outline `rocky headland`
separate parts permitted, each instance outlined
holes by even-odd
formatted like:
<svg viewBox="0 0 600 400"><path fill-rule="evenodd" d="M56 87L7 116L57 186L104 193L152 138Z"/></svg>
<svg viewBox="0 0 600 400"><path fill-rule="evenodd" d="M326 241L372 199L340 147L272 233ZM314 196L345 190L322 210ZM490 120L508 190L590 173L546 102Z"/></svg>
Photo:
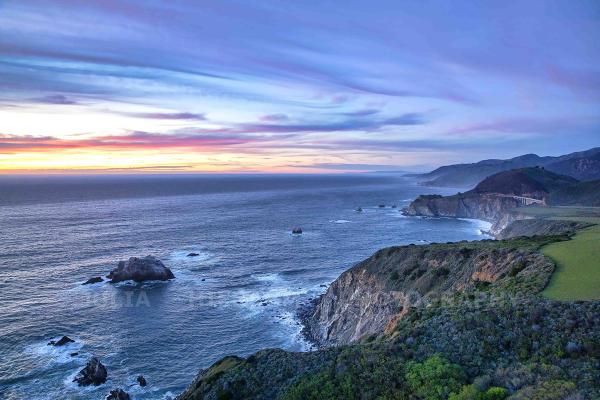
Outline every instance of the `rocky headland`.
<svg viewBox="0 0 600 400"><path fill-rule="evenodd" d="M541 168L524 168L499 173L486 178L470 191L449 196L433 195L423 195L414 200L410 205L403 210L404 215L411 216L442 217L467 218L484 220L493 223L489 233L497 237L508 237L501 232L515 221L529 219L534 217L520 211L523 207L553 205L561 205L550 201L556 198L554 194L566 190L572 191L583 185L573 178L556 174Z"/></svg>
<svg viewBox="0 0 600 400"><path fill-rule="evenodd" d="M600 376L596 373L600 363L600 302L563 302L546 300L540 294L555 268L554 263L537 251L547 243L569 239L567 234L555 236L520 237L512 239L394 247L381 250L341 275L313 305L305 320L308 332L321 346L321 350L303 353L291 353L280 350L263 350L247 358L227 357L202 372L178 399L372 399L593 399L600 395ZM429 374L432 370L439 372L415 381L415 374Z"/></svg>
<svg viewBox="0 0 600 400"><path fill-rule="evenodd" d="M498 245L492 242L460 242L452 244L439 244L424 246L413 245L383 249L342 274L316 302L312 313L305 318L306 329L311 338L322 346L347 344L358 340L366 335L385 332L393 328L394 323L415 307L426 307L444 297L451 296L458 292L473 291L480 287L493 288L505 285L518 275L522 286L527 285L530 290L541 291L554 268L553 264L541 254L529 249Z"/></svg>

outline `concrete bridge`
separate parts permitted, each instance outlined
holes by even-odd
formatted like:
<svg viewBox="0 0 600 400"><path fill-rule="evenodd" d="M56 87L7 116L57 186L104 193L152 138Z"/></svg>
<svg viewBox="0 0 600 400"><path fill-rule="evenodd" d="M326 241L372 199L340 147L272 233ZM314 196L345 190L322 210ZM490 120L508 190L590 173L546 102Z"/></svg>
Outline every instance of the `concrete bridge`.
<svg viewBox="0 0 600 400"><path fill-rule="evenodd" d="M491 194L500 197L509 197L514 199L518 201L518 203L522 206L526 206L538 204L539 205L546 205L546 204L544 199L539 199L527 197L512 195L503 194L497 193L499 194Z"/></svg>

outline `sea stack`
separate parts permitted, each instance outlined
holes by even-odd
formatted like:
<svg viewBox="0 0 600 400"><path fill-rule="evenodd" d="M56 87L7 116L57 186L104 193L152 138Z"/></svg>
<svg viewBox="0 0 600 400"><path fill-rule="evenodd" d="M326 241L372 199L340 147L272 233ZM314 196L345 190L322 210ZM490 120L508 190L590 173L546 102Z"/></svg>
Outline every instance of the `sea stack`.
<svg viewBox="0 0 600 400"><path fill-rule="evenodd" d="M87 363L85 367L79 372L73 380L73 382L77 382L79 386L87 386L92 385L97 386L106 382L107 376L107 369L96 357L92 357Z"/></svg>
<svg viewBox="0 0 600 400"><path fill-rule="evenodd" d="M176 278L175 277L169 268L168 268L159 260L152 256L147 256L142 258L132 257L127 261L119 261L118 267L111 271L107 277L111 283L115 283L123 281L132 280L136 282L140 282L150 280L157 280L164 281Z"/></svg>
<svg viewBox="0 0 600 400"><path fill-rule="evenodd" d="M128 393L123 390L119 388L114 390L110 391L109 395L105 397L105 400L130 400L131 398Z"/></svg>
<svg viewBox="0 0 600 400"><path fill-rule="evenodd" d="M62 336L62 338L57 341L55 341L53 340L48 343L48 345L58 346L62 346L75 341L70 338L67 336Z"/></svg>
<svg viewBox="0 0 600 400"><path fill-rule="evenodd" d="M147 382L144 376L140 375L137 377L137 381L141 387L145 387L147 384Z"/></svg>
<svg viewBox="0 0 600 400"><path fill-rule="evenodd" d="M103 279L100 277L93 277L89 279L85 282L81 284L83 285L86 285L98 283L103 282Z"/></svg>

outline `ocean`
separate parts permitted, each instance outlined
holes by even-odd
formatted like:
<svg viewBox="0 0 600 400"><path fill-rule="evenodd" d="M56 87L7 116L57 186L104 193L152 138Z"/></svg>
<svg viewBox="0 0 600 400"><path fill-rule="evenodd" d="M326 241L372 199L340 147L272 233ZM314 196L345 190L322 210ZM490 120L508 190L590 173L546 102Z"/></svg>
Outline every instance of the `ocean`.
<svg viewBox="0 0 600 400"><path fill-rule="evenodd" d="M474 220L413 218L401 216L400 209L421 193L450 194L456 190L421 187L409 179L392 174L361 174L353 175L199 175L77 176L0 176L0 399L102 399L112 389L122 387L136 399L169 399L182 391L201 370L226 355L246 356L263 348L278 348L302 352L311 348L300 335L301 327L295 315L299 307L326 290L326 286L342 272L384 246L482 239L489 224ZM147 255L157 256L172 270L176 278L168 282L131 283L82 285L89 277L105 276L120 260ZM97 356L108 369L108 382L97 387L80 388L71 381L90 356ZM77 341L63 347L47 346L48 341L67 335ZM138 374L147 378L148 386L142 388L134 383ZM293 227L302 227L302 235L291 235ZM198 257L186 256L193 251Z"/></svg>

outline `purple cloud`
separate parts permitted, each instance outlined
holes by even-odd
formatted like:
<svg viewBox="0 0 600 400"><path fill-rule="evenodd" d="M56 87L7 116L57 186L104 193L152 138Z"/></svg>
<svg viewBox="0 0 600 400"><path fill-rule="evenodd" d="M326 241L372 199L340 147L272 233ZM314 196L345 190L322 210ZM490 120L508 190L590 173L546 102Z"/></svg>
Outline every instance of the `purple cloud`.
<svg viewBox="0 0 600 400"><path fill-rule="evenodd" d="M137 118L147 119L170 120L206 120L205 114L199 113L179 112L181 113L169 113L156 112L152 113L119 113L125 115Z"/></svg>
<svg viewBox="0 0 600 400"><path fill-rule="evenodd" d="M56 95L50 95L36 98L32 98L31 101L38 103L58 105L75 105L80 103L63 95L58 94Z"/></svg>
<svg viewBox="0 0 600 400"><path fill-rule="evenodd" d="M285 121L289 120L289 117L285 114L268 114L270 115L265 115L260 117L260 120L266 122L278 122Z"/></svg>

